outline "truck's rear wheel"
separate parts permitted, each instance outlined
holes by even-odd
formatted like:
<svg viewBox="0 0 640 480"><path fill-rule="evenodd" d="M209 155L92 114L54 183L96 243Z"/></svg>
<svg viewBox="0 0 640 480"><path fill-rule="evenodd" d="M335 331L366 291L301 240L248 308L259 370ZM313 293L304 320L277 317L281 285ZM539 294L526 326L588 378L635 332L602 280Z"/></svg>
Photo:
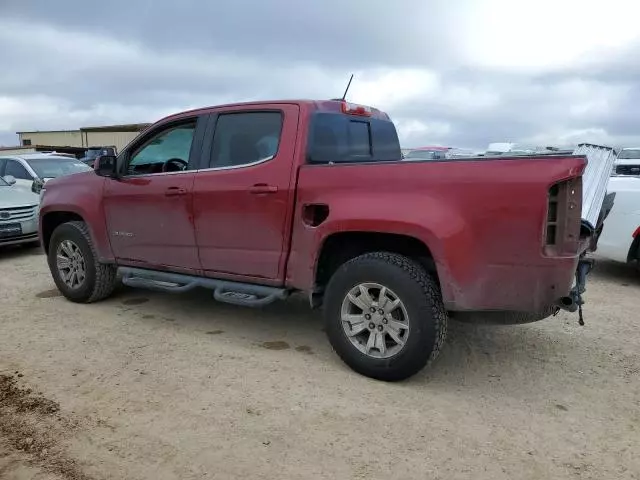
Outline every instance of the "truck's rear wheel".
<svg viewBox="0 0 640 480"><path fill-rule="evenodd" d="M446 336L447 316L437 284L421 266L409 258L394 253L376 252L360 256L342 265L331 278L325 293L324 306L326 330L332 346L345 363L358 373L380 380L395 381L406 379L419 371L437 356Z"/></svg>
<svg viewBox="0 0 640 480"><path fill-rule="evenodd" d="M113 291L116 285L116 266L99 263L97 257L88 228L84 222L74 221L62 224L56 228L51 237L48 252L48 263L52 276L57 287L66 298L76 303L91 303L108 297Z"/></svg>

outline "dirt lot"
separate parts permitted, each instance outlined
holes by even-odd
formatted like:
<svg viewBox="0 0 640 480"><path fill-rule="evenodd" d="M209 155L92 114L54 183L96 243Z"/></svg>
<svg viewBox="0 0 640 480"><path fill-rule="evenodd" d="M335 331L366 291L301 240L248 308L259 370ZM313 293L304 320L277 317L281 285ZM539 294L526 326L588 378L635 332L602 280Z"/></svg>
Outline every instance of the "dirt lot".
<svg viewBox="0 0 640 480"><path fill-rule="evenodd" d="M331 351L325 338L319 314L310 313L300 298L259 311L216 304L205 291L178 297L123 289L114 299L90 306L75 305L58 296L39 251L0 250L0 479L189 479L193 478L464 479L640 479L640 279L624 267L601 262L590 283L585 327L578 326L575 316L562 315L536 324L513 327L479 326L452 322L446 347L435 367L402 384L383 384L351 373Z"/></svg>

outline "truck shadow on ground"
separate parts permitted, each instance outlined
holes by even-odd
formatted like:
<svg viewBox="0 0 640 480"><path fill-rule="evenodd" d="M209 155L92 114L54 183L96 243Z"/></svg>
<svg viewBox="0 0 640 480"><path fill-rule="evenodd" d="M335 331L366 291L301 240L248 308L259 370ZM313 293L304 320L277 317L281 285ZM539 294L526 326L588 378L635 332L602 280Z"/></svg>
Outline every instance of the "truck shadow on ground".
<svg viewBox="0 0 640 480"><path fill-rule="evenodd" d="M433 385L452 385L470 387L492 384L512 387L507 390L510 397L517 393L519 388L525 384L533 385L546 383L545 378L561 369L569 374L587 371L596 366L601 359L590 358L589 353L574 334L580 330L576 319L567 320L563 315L524 325L486 325L451 321L449 325L449 336L438 360L425 374L423 380Z"/></svg>
<svg viewBox="0 0 640 480"><path fill-rule="evenodd" d="M596 263L592 274L597 279L623 284L626 286L631 286L635 285L640 287L640 268L635 267L637 265L620 263L596 257Z"/></svg>
<svg viewBox="0 0 640 480"><path fill-rule="evenodd" d="M536 385L543 385L554 371L561 370L564 375L590 375L590 381L596 381L606 386L607 380L602 374L604 363L621 362L620 376L624 376L624 365L636 365L636 358L613 359L606 345L595 344L582 332L588 332L590 322L599 318L588 318L585 330L578 326L574 316L561 314L556 317L532 324L512 326L487 325L450 321L448 339L438 360L433 365L402 384L442 390L455 390L486 386L488 381L493 388L511 397L520 395L526 383L534 391ZM261 348L273 350L272 355L313 355L313 360L325 364L323 368L334 369L349 377L360 378L348 369L332 351L324 331L321 311L310 311L306 297L297 294L285 302L279 302L260 309L252 309L217 303L208 290L198 290L182 295L171 295L121 287L113 298L105 302L107 308L124 317L132 316L132 321L143 322L161 328L177 329L215 341L231 342L241 348ZM640 277L633 266L598 259L592 281L616 284L635 290L640 284ZM0 262L35 255L44 255L40 248L0 247ZM55 298L55 290L46 290L39 298Z"/></svg>
<svg viewBox="0 0 640 480"><path fill-rule="evenodd" d="M545 383L548 376L560 370L569 376L597 372L602 361L608 361L607 351L595 352L585 347L586 339L579 336L580 328L573 317L562 315L532 324L511 326L496 326L450 321L448 339L438 360L429 368L399 385L410 385L432 389L457 391L462 388L485 388L489 381L495 390L511 397L535 393L536 385ZM250 309L216 303L208 291L199 291L173 296L123 288L114 300L125 311L136 314L135 321L165 324L166 328L185 329L195 335L208 335L211 340L237 343L239 348L266 348L274 351L272 355L313 354L315 361L324 363L326 368L341 370L346 376L357 375L349 370L332 351L324 332L321 311L310 311L306 298L299 296L259 309Z"/></svg>
<svg viewBox="0 0 640 480"><path fill-rule="evenodd" d="M0 246L0 262L14 260L22 257L35 256L41 255L44 256L44 252L41 247L27 246Z"/></svg>
<svg viewBox="0 0 640 480"><path fill-rule="evenodd" d="M628 372L640 366L639 358L611 353L614 346L593 341L589 334L590 322L599 322L596 311L590 309L586 328L579 327L574 316L563 314L537 323L515 326L500 326L450 322L448 339L438 360L429 368L398 386L457 392L468 389L482 391L489 383L493 391L511 398L541 395L550 378L559 372L566 377L575 377L603 388L613 381L627 381ZM370 381L350 371L332 351L324 332L321 311L310 311L307 299L299 295L260 309L251 309L222 304L214 301L210 291L199 290L182 295L171 295L121 287L113 298L103 303L104 307L118 319L145 323L155 328L174 329L215 342L222 341L236 345L241 349L266 349L288 361L298 354L321 364L321 368L334 370L345 377L345 381ZM640 277L633 266L598 259L591 281L620 286L632 292L640 287ZM0 247L0 264L35 255L45 258L40 248ZM52 288L36 295L44 301L63 301Z"/></svg>

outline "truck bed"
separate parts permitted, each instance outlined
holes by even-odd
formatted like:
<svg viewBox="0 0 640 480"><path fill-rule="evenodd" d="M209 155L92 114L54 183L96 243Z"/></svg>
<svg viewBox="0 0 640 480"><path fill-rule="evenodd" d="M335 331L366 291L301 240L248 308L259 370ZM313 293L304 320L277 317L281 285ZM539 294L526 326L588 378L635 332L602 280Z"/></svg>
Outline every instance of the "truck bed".
<svg viewBox="0 0 640 480"><path fill-rule="evenodd" d="M313 281L314 264L321 245L332 232L347 230L390 232L419 239L429 248L435 262L446 307L450 310L503 310L538 311L551 305L570 291L579 256L586 247L579 237L580 207L569 212L561 220L573 229L560 245L548 246L546 236L551 187L559 182L573 180L574 207L581 205L581 177L586 165L586 157L570 155L545 157L504 157L489 160L485 158L438 161L327 165L305 165L300 168L297 187L297 204L326 204L329 210L328 218L317 227L294 229L291 256L298 266L307 255L312 263L289 272L291 284L308 287Z"/></svg>

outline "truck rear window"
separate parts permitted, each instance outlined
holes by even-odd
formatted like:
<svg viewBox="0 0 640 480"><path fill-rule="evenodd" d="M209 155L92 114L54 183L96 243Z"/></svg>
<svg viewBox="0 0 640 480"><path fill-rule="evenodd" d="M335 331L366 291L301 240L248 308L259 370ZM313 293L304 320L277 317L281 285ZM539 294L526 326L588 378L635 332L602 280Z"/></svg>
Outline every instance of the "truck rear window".
<svg viewBox="0 0 640 480"><path fill-rule="evenodd" d="M312 118L309 142L308 158L310 163L344 163L390 161L398 161L402 158L400 146L395 126L391 121L371 118L332 113L319 112L314 114Z"/></svg>

